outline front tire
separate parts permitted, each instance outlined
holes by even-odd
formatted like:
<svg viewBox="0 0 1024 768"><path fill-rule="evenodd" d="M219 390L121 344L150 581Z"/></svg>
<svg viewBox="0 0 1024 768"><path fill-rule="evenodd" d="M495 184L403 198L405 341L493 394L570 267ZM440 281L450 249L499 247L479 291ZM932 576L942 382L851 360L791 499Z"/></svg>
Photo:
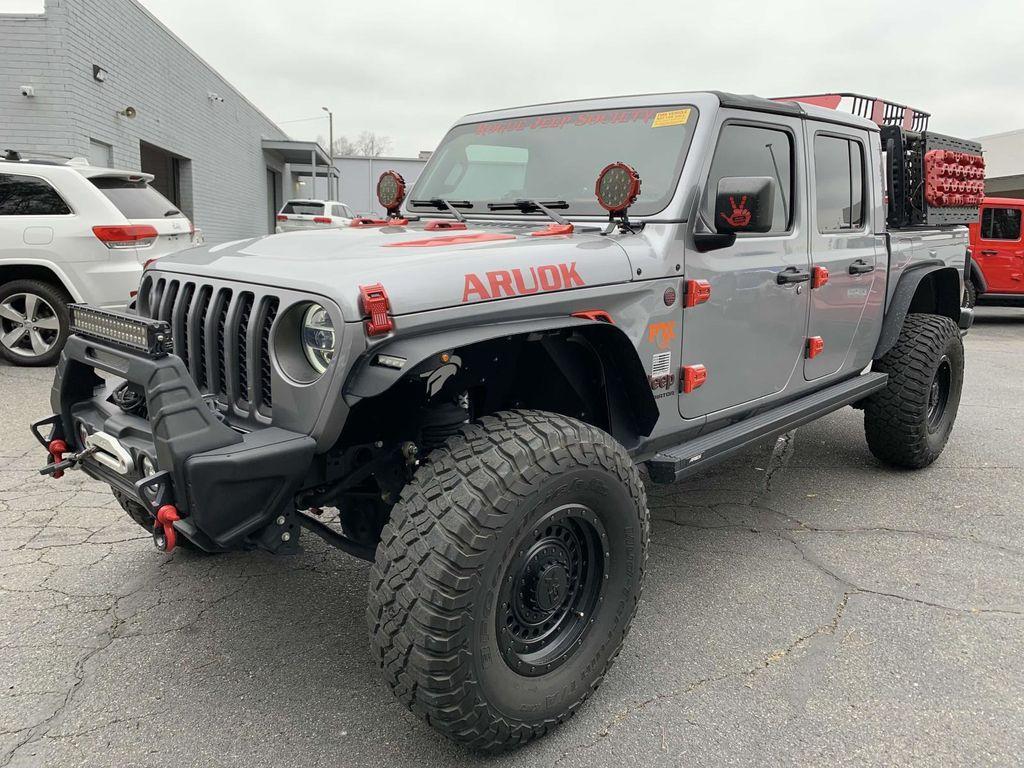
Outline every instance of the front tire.
<svg viewBox="0 0 1024 768"><path fill-rule="evenodd" d="M960 330L949 317L926 314L909 314L894 347L875 363L874 370L890 374L887 386L865 401L865 431L869 449L881 461L901 468L918 469L930 465L941 453L947 442L954 423L962 391L964 354Z"/></svg>
<svg viewBox="0 0 1024 768"><path fill-rule="evenodd" d="M451 739L481 751L495 752L519 746L570 717L597 687L618 652L638 605L646 562L649 525L645 493L636 468L626 451L606 433L576 420L540 411L509 411L469 424L430 455L401 495L385 527L371 574L367 614L372 650L393 693L414 712Z"/></svg>
<svg viewBox="0 0 1024 768"><path fill-rule="evenodd" d="M0 357L17 366L50 366L56 363L69 333L70 321L68 306L69 298L63 290L49 283L38 280L15 280L0 286Z"/></svg>

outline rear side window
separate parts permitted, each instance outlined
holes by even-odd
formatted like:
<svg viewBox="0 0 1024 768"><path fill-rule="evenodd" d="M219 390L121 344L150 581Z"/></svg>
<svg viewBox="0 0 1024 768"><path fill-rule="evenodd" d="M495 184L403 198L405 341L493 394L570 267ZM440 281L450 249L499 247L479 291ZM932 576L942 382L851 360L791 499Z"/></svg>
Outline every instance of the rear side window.
<svg viewBox="0 0 1024 768"><path fill-rule="evenodd" d="M0 216L41 215L67 215L73 212L51 185L41 178L9 174L0 174Z"/></svg>
<svg viewBox="0 0 1024 768"><path fill-rule="evenodd" d="M316 216L323 215L324 209L324 205L320 203L305 202L297 201L288 201L281 210L281 214L311 215Z"/></svg>
<svg viewBox="0 0 1024 768"><path fill-rule="evenodd" d="M791 215L793 151L791 137L786 131L738 124L726 124L722 129L710 171L708 190L708 204L713 208L719 182L724 177L769 177L775 181L775 197L773 207L773 224L769 234L778 234L788 230Z"/></svg>
<svg viewBox="0 0 1024 768"><path fill-rule="evenodd" d="M1021 209L1013 208L985 208L982 213L981 230L981 239L992 240L1006 240L1015 241L1021 238Z"/></svg>
<svg viewBox="0 0 1024 768"><path fill-rule="evenodd" d="M179 217L184 216L174 204L144 181L121 177L98 177L90 179L91 183L103 193L127 219L154 219Z"/></svg>
<svg viewBox="0 0 1024 768"><path fill-rule="evenodd" d="M827 135L816 135L814 142L814 154L817 222L819 231L823 233L862 229L864 222L864 159L863 148L859 141Z"/></svg>

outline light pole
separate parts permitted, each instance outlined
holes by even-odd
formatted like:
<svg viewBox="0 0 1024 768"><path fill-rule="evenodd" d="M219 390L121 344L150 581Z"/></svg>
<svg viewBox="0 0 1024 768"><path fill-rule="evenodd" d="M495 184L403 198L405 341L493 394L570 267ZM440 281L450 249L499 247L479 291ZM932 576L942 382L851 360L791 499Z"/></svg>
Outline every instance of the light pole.
<svg viewBox="0 0 1024 768"><path fill-rule="evenodd" d="M327 107L323 105L322 110L328 113L329 119L329 160L330 158L329 185L328 194L332 199L336 199L338 195L338 191L335 184L334 192L330 191L333 183L335 172L333 148L334 144L333 137L333 112Z"/></svg>

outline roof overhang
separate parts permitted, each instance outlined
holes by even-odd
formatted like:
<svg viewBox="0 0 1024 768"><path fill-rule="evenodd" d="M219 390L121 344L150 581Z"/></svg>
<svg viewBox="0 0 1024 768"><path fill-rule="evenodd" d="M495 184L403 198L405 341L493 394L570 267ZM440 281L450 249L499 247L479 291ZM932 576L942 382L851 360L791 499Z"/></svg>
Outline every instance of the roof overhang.
<svg viewBox="0 0 1024 768"><path fill-rule="evenodd" d="M331 160L325 149L316 142L310 141L275 140L263 139L262 144L262 149L286 163L293 164L322 165L329 168L332 164Z"/></svg>

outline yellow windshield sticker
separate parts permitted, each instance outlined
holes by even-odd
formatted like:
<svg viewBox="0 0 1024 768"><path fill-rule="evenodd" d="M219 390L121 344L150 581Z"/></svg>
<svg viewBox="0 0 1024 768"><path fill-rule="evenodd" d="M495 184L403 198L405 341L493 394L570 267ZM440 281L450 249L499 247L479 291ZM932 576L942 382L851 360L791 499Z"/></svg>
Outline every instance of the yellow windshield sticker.
<svg viewBox="0 0 1024 768"><path fill-rule="evenodd" d="M652 125L653 128L687 124L691 110L690 108L676 110L656 113Z"/></svg>

